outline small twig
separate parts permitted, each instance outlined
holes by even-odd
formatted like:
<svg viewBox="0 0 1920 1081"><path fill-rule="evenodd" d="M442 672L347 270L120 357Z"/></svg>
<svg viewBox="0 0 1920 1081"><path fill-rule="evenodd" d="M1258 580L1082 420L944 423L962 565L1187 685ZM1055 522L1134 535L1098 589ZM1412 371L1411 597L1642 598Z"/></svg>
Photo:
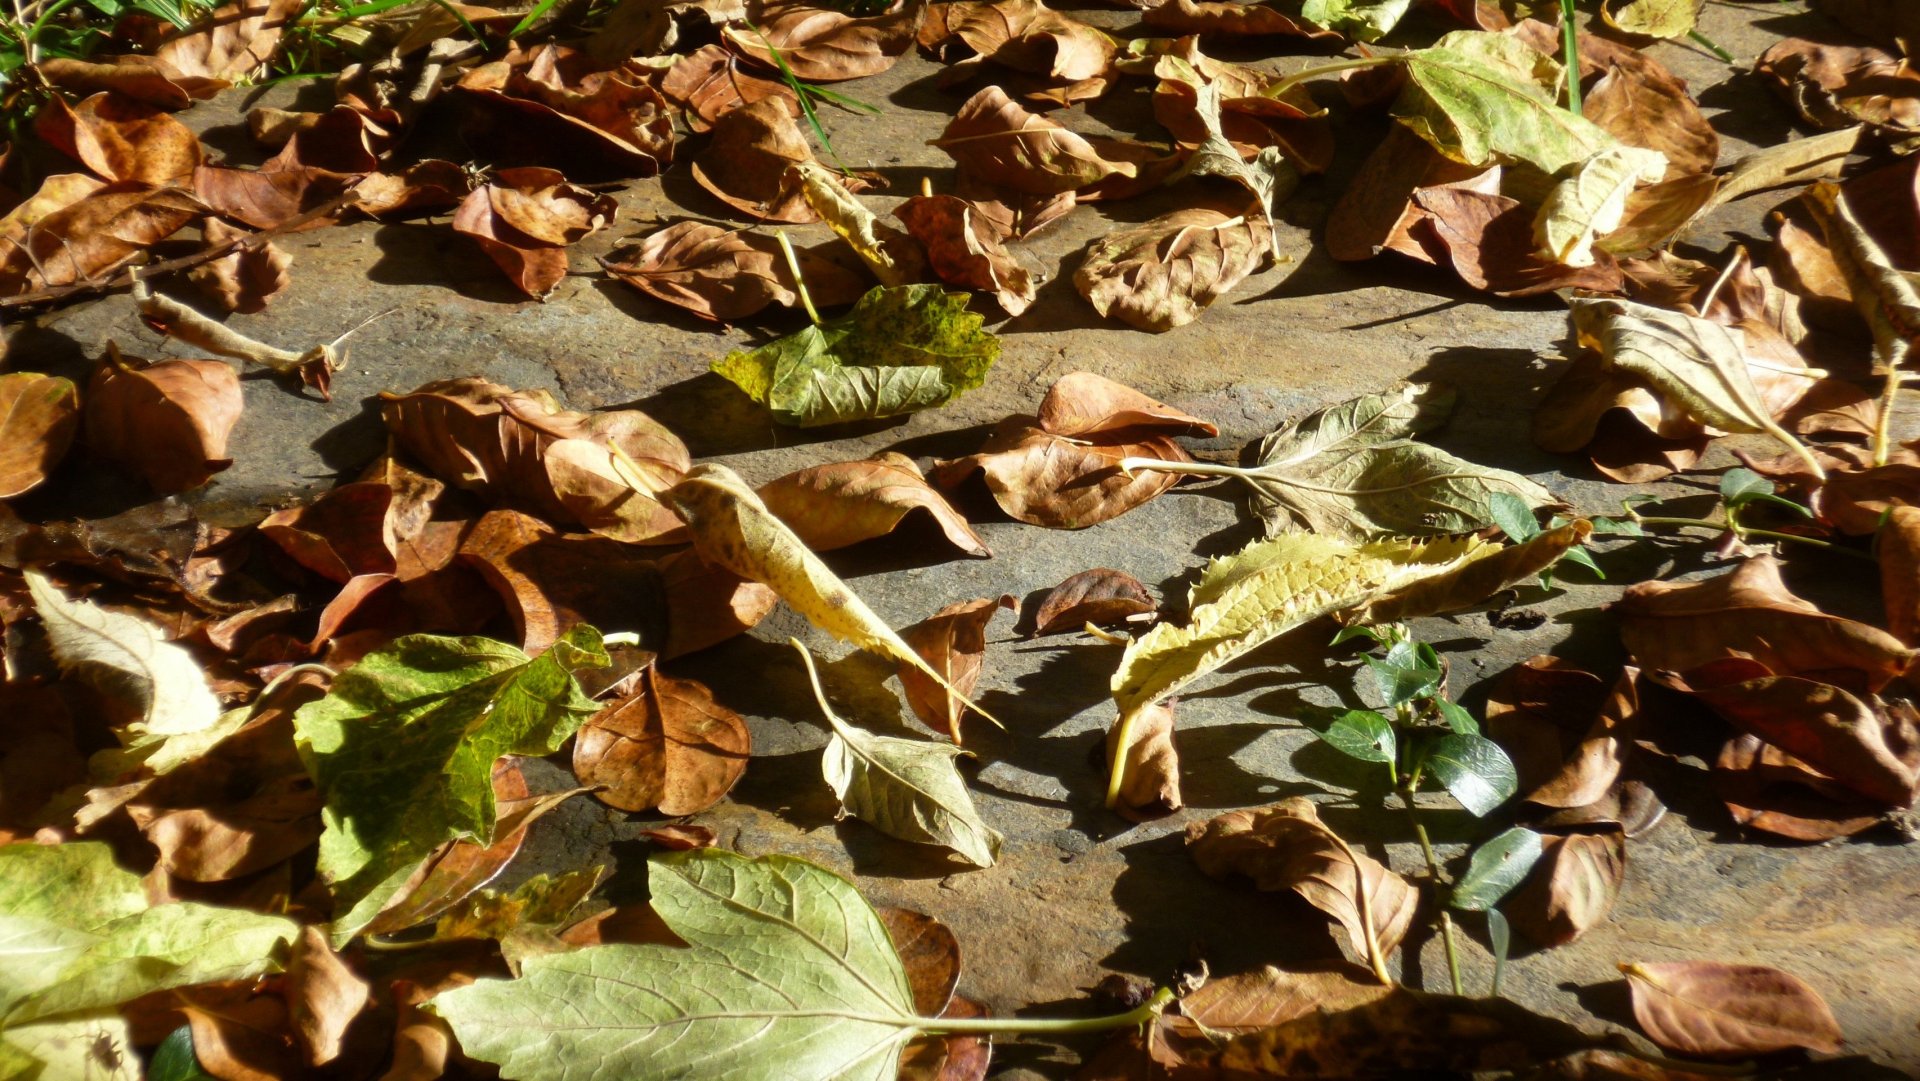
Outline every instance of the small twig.
<svg viewBox="0 0 1920 1081"><path fill-rule="evenodd" d="M813 324L819 325L822 320L813 303L808 292L794 248L784 230L776 230L776 238L795 281L796 291L804 308Z"/></svg>

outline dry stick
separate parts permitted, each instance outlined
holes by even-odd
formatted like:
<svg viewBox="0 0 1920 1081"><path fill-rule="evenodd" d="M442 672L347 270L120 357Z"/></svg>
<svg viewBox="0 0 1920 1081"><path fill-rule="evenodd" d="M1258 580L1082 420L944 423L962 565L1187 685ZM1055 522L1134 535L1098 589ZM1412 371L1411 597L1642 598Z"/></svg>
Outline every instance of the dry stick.
<svg viewBox="0 0 1920 1081"><path fill-rule="evenodd" d="M279 236L352 205L358 201L358 193L351 189L331 200L266 230L242 236L189 255L124 270L105 280L79 282L0 299L0 310L54 302L71 296L102 292L131 286L138 276L151 276L194 267L220 258L235 251L251 251Z"/></svg>

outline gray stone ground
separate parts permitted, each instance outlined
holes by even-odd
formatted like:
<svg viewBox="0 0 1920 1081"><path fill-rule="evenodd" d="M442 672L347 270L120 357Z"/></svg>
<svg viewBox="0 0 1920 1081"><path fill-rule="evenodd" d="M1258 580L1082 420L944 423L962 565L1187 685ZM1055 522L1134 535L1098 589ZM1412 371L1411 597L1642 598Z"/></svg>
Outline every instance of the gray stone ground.
<svg viewBox="0 0 1920 1081"><path fill-rule="evenodd" d="M1446 274L1399 263L1335 264L1313 245L1315 230L1381 126L1365 119L1343 126L1348 149L1335 176L1308 182L1286 207L1285 262L1248 281L1195 324L1158 337L1100 320L1069 282L1083 248L1116 221L1141 221L1173 205L1164 197L1082 209L1029 246L1054 276L1026 315L997 324L1006 349L987 386L948 406L863 435L782 430L705 367L728 348L792 329L791 317L718 331L601 276L593 259L620 239L686 216L729 220L681 166L624 190L617 227L577 248L572 276L546 304L518 301L484 255L440 220L384 225L363 223L293 236L293 287L265 312L232 323L270 342L303 348L389 307L399 310L359 333L330 405L255 378L231 449L237 464L194 498L214 520L246 520L283 501L312 498L371 458L384 442L371 396L461 374L553 389L575 408L639 405L673 427L700 457L727 462L755 484L809 464L898 449L923 460L970 453L1002 415L1030 411L1053 379L1077 368L1101 372L1221 425L1213 450L1229 452L1296 413L1409 378L1450 380L1462 391L1458 417L1436 440L1465 457L1534 474L1584 510L1607 511L1629 490L1601 483L1581 462L1537 452L1526 438L1531 406L1551 377L1566 322L1558 301L1503 302L1467 292ZM744 853L790 852L853 875L874 902L921 908L953 926L967 952L962 991L1000 1011L1072 1013L1107 972L1161 980L1194 955L1222 973L1333 955L1324 919L1297 900L1204 879L1182 851L1183 825L1231 808L1356 787L1355 774L1293 721L1299 707L1355 685L1351 663L1325 661L1311 632L1208 679L1178 710L1187 809L1165 820L1134 827L1101 811L1100 738L1112 715L1105 687L1119 650L1083 639L1014 640L1005 618L993 630L981 698L1011 729L975 728L976 797L985 818L1008 836L1001 863L980 871L843 821L818 771L823 734L787 635L798 635L827 658L846 654L782 609L752 635L672 665L750 718L756 756L732 798L697 819ZM1708 958L1780 965L1806 978L1831 1001L1854 1050L1908 1070L1919 1068L1920 849L1891 837L1812 847L1737 835L1693 758L1653 774L1673 813L1630 848L1628 879L1611 920L1569 947L1523 955L1508 968L1507 994L1549 1014L1631 1027L1616 962ZM1177 611L1203 558L1236 549L1255 533L1230 487L1187 486L1111 523L1078 532L1045 531L1005 520L981 490L959 498L997 557L958 561L924 528L834 554L831 560L895 627L962 598L1037 591L1090 566L1122 568L1157 588ZM890 72L843 89L886 107L883 117L831 116L835 143L848 163L887 174L895 197L950 182L950 161L926 144L961 98L935 86L936 66L911 55ZM1480 613L1423 622L1418 629L1453 658L1456 693L1478 708L1485 678L1534 653L1560 652L1602 668L1620 663L1618 639L1600 608L1618 589L1572 573L1535 631L1494 631ZM577 799L543 822L521 874L614 862L614 895L630 896L643 879L645 819ZM1722 162L1797 133L1788 110L1759 86L1694 46L1663 44L1654 53L1690 82L1727 141ZM64 309L14 333L8 363L78 367L111 337L135 355L183 355L138 324L124 295ZM1715 2L1704 9L1704 29L1745 62L1805 20L1800 4ZM1333 825L1403 871L1420 864L1400 817L1372 795L1329 805ZM829 669L846 710L877 724L902 711L892 692L871 689L891 669L857 654ZM1645 542L1601 557L1616 584L1698 570L1708 555L1694 547ZM1764 246L1765 194L1723 209L1682 249L1715 259L1730 237ZM1875 592L1801 561L1794 581L1840 611L1877 619ZM1064 1076L1076 1050L1025 1042L996 1050L997 1077ZM246 95L236 92L185 115L217 144L244 155ZM1135 82L1091 111L1119 131L1154 132ZM1438 940L1427 936L1400 962L1408 984L1441 989L1447 980ZM1436 840L1450 859L1487 831L1459 812L1433 811ZM110 479L61 498L102 514L141 498ZM1466 948L1469 986L1486 987L1490 958L1477 940ZM1667 496L1707 492L1712 479L1651 488ZM1122 29L1127 13L1093 8L1084 18Z"/></svg>

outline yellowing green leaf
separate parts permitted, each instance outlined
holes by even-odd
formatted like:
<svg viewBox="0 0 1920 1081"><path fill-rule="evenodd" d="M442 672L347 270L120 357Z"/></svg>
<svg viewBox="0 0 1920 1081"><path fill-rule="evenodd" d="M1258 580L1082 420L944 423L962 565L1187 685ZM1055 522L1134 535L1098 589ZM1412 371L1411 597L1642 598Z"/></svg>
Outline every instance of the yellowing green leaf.
<svg viewBox="0 0 1920 1081"><path fill-rule="evenodd" d="M1682 37L1694 30L1702 0L1624 0L1608 0L1601 8L1602 17L1607 24L1626 33L1669 39Z"/></svg>
<svg viewBox="0 0 1920 1081"><path fill-rule="evenodd" d="M1593 266L1592 247L1596 239L1618 228L1624 216L1629 198L1640 185L1657 182L1665 176L1669 160L1659 151L1622 145L1604 149L1580 165L1576 172L1556 185L1540 208L1535 225L1537 242L1546 257L1570 267Z"/></svg>
<svg viewBox="0 0 1920 1081"><path fill-rule="evenodd" d="M436 996L431 1007L449 1022L466 1054L500 1065L503 1076L530 1081L588 1081L643 1077L660 1081L746 1081L774 1077L895 1081L901 1049L919 1024L907 975L883 922L849 882L808 862L782 855L751 859L720 849L656 855L649 864L650 905L687 947L606 945L527 960L519 980L485 980Z"/></svg>
<svg viewBox="0 0 1920 1081"><path fill-rule="evenodd" d="M948 847L978 866L992 866L1003 838L981 820L953 760L968 753L952 743L871 735L845 722L829 707L810 653L798 640L789 640L803 657L817 702L833 733L821 760L823 773L848 814L866 821L888 835L905 840Z"/></svg>
<svg viewBox="0 0 1920 1081"><path fill-rule="evenodd" d="M839 181L836 175L815 162L805 161L788 168L788 176L796 179L807 202L828 226L849 244L883 284L891 286L907 285L920 280L926 268L924 255L915 249L915 240L880 223L875 215Z"/></svg>
<svg viewBox="0 0 1920 1081"><path fill-rule="evenodd" d="M537 658L492 639L405 636L342 673L325 698L302 707L293 719L298 749L325 801L318 867L335 896L334 937L338 943L366 925L404 884L411 871L441 844L464 837L491 843L497 817L491 775L494 762L506 754L552 754L599 707L579 689L572 672L609 663L596 630L580 624Z"/></svg>
<svg viewBox="0 0 1920 1081"><path fill-rule="evenodd" d="M61 1078L82 1078L88 1081L140 1081L139 1058L126 1052L133 1045L130 1024L114 1010L102 1010L0 1029L0 1077L50 1081Z"/></svg>
<svg viewBox="0 0 1920 1081"><path fill-rule="evenodd" d="M1358 41L1375 41L1393 29L1410 8L1412 0L1306 0L1301 10L1302 17L1318 25L1344 34Z"/></svg>
<svg viewBox="0 0 1920 1081"><path fill-rule="evenodd" d="M131 703L141 715L130 727L141 737L167 737L208 729L220 719L221 711L201 669L184 647L165 641L158 627L136 617L103 609L87 602L68 599L44 575L32 570L24 572L29 591L60 667L111 696Z"/></svg>
<svg viewBox="0 0 1920 1081"><path fill-rule="evenodd" d="M833 573L736 473L722 465L698 465L678 484L664 493L661 498L687 522L695 547L707 561L744 578L763 583L820 630L921 671L989 719L993 716L956 690Z"/></svg>
<svg viewBox="0 0 1920 1081"><path fill-rule="evenodd" d="M805 427L892 416L936 406L981 385L1000 352L1000 340L984 328L984 317L968 311L968 294L949 293L937 285L878 286L860 299L846 315L816 324L749 351L734 351L711 367L771 410L779 423Z"/></svg>
<svg viewBox="0 0 1920 1081"><path fill-rule="evenodd" d="M1455 31L1441 38L1433 47L1404 54L1409 82L1392 109L1398 119L1448 157L1472 166L1521 161L1553 175L1615 144L1605 130L1557 105L1560 65L1512 36L1476 31Z"/></svg>

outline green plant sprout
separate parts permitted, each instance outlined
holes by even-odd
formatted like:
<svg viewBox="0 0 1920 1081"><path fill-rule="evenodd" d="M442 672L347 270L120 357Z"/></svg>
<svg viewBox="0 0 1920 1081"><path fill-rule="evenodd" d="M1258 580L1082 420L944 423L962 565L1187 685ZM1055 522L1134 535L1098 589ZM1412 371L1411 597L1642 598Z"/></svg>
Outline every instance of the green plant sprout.
<svg viewBox="0 0 1920 1081"><path fill-rule="evenodd" d="M824 126L819 119L813 103L815 98L848 110L878 116L881 110L876 106L799 79L788 64L781 52L757 25L748 22L749 28L759 37L774 61L784 83L794 94L808 123L823 149L844 174L851 175L852 171L838 155Z"/></svg>

